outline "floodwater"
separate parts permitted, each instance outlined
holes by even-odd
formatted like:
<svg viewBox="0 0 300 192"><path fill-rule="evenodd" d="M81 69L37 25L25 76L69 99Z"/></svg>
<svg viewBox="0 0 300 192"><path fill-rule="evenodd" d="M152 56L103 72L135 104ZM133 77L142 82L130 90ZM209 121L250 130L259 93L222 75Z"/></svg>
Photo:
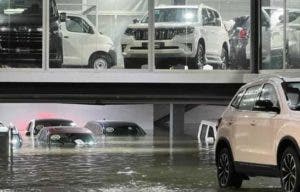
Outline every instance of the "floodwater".
<svg viewBox="0 0 300 192"><path fill-rule="evenodd" d="M152 137L138 138L101 138L97 146L86 148L47 148L33 147L30 139L23 137L24 143L22 148L14 151L13 157L9 158L7 162L1 161L0 170L0 191L80 191L127 192L168 192L174 191L183 192L187 191L208 192L228 192L232 190L220 190L217 185L213 146L199 144L198 140L194 140L190 138L178 139L171 143L165 138L161 138L153 139ZM268 192L279 191L279 179L263 178L258 177L244 182L242 189L237 191L258 192Z"/></svg>

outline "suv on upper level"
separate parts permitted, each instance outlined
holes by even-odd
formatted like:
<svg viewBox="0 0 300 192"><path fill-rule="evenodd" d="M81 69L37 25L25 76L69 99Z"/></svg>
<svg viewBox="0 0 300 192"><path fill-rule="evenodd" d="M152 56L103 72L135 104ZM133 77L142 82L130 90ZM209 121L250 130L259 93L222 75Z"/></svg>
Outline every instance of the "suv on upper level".
<svg viewBox="0 0 300 192"><path fill-rule="evenodd" d="M184 6L180 5L168 6L162 6L155 8L155 53L156 59L167 59L176 62L181 61L185 63L187 62L190 69L201 69L206 64L218 64L218 68L225 69L228 67L229 59L229 38L219 12L212 8L202 4L198 6ZM148 49L148 14L146 14L141 21L136 22L127 28L122 38L122 50L124 58L124 62L125 68L141 68L141 65L147 63ZM161 64L168 64L168 62L156 63L156 68L166 68Z"/></svg>
<svg viewBox="0 0 300 192"><path fill-rule="evenodd" d="M283 191L296 192L300 191L300 151L299 147L300 141L300 133L299 128L300 118L300 78L264 77L266 78L259 79L244 86L240 89L226 110L219 122L216 149L216 161L219 184L221 188L232 186L237 187L241 187L242 181L251 176L263 176L280 177L283 189Z"/></svg>
<svg viewBox="0 0 300 192"><path fill-rule="evenodd" d="M6 66L19 68L25 66L32 65L36 68L42 68L43 36L43 1L39 0L24 0L20 1L2 0L0 4L0 66ZM55 0L49 0L49 33L50 31L49 40L49 60L51 68L62 68L63 58L62 36L60 28L60 18Z"/></svg>

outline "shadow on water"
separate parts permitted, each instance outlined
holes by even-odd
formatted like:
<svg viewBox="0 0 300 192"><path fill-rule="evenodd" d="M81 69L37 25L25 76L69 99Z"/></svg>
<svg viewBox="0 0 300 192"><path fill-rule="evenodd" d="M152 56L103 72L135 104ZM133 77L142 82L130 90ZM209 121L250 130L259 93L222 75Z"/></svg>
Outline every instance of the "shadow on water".
<svg viewBox="0 0 300 192"><path fill-rule="evenodd" d="M158 192L178 191L229 192L238 190L219 190L216 179L216 171L214 161L214 147L200 144L197 141L190 138L180 138L170 142L167 138L156 138L146 137L144 138L99 138L99 143L97 146L88 148L52 148L32 147L31 142L25 139L24 144L22 148L14 152L13 164L5 163L0 163L0 189L13 189L41 191L84 191L88 190L93 191L121 192L160 191ZM254 192L259 192L278 191L279 183L278 179L260 178L254 178L244 184L244 188L237 191Z"/></svg>

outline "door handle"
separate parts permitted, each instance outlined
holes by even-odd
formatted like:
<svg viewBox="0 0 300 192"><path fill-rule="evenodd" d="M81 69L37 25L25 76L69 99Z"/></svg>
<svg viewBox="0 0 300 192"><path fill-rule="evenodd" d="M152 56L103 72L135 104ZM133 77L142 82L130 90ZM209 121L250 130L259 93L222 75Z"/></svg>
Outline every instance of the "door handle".
<svg viewBox="0 0 300 192"><path fill-rule="evenodd" d="M70 37L68 36L64 36L65 39L66 37L66 39Z"/></svg>
<svg viewBox="0 0 300 192"><path fill-rule="evenodd" d="M252 126L256 126L256 123L255 122L251 122L250 125Z"/></svg>

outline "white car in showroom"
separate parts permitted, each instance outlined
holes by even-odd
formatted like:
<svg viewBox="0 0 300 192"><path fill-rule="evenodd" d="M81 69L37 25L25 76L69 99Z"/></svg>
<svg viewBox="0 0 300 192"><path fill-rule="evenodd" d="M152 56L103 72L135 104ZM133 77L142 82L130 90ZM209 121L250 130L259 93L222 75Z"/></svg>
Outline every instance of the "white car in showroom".
<svg viewBox="0 0 300 192"><path fill-rule="evenodd" d="M219 69L224 69L228 68L229 58L229 38L227 30L226 30L219 12L212 8L202 4L197 6L184 6L180 5L166 6L160 6L155 9L155 52L156 60L167 60L172 62L156 62L156 68L170 68L169 63L173 65L177 62L181 62L188 66L191 69L202 69L205 64L217 64ZM123 35L121 45L124 58L124 62L125 68L141 68L141 66L147 63L148 49L148 13L139 21L135 20L135 22L128 27Z"/></svg>
<svg viewBox="0 0 300 192"><path fill-rule="evenodd" d="M94 25L90 22L88 18L84 16L71 13L61 13L62 22L61 27L63 35L63 43L64 65L66 67L80 67L84 66L89 68L100 69L107 69L113 67L116 63L116 54L113 42L109 37L102 34L98 31Z"/></svg>

